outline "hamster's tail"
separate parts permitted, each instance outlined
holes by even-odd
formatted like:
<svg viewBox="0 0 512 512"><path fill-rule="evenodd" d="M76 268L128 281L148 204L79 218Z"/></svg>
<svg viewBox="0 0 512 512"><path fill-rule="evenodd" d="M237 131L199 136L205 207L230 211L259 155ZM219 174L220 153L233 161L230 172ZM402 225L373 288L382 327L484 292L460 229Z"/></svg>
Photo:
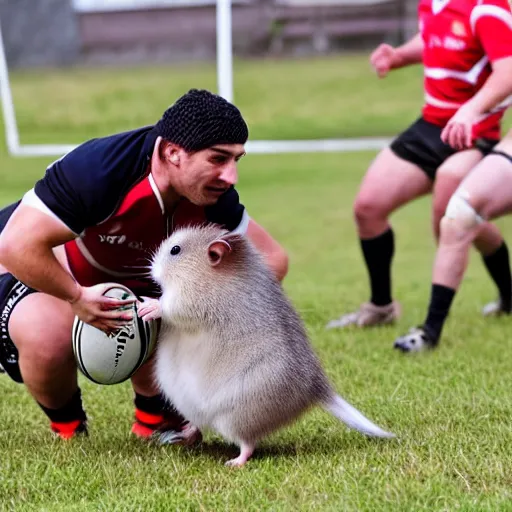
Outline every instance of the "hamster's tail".
<svg viewBox="0 0 512 512"><path fill-rule="evenodd" d="M354 407L337 395L333 394L331 398L323 402L322 405L325 409L347 425L349 427L369 436L391 438L395 437L395 435L382 429L373 423Z"/></svg>

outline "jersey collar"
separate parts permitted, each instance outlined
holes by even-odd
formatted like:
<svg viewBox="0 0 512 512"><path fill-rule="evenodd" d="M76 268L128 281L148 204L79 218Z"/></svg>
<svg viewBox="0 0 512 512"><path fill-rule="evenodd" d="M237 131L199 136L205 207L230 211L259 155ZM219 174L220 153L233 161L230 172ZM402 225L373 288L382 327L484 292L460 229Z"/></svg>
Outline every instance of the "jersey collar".
<svg viewBox="0 0 512 512"><path fill-rule="evenodd" d="M142 149L142 155L145 156L146 161L149 162L151 159L156 141L158 136L154 126L147 134Z"/></svg>
<svg viewBox="0 0 512 512"><path fill-rule="evenodd" d="M432 10L434 14L438 14L439 13L449 4L450 0L433 0L432 3Z"/></svg>

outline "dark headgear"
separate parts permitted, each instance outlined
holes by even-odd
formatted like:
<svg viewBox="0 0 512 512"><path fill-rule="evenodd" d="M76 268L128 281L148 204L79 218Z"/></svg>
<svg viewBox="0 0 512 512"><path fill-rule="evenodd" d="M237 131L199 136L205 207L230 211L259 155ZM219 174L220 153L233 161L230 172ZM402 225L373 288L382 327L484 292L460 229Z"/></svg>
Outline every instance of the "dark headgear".
<svg viewBox="0 0 512 512"><path fill-rule="evenodd" d="M162 117L155 126L156 133L166 140L176 144L188 151L198 151L219 144L245 144L248 138L248 128L238 108L220 96L205 90L191 89L164 112Z"/></svg>

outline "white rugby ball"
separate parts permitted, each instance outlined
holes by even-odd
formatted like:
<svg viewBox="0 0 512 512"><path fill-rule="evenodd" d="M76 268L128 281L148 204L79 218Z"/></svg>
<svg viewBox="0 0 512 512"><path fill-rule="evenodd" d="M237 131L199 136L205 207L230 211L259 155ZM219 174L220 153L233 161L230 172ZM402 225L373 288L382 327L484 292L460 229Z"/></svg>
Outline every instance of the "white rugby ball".
<svg viewBox="0 0 512 512"><path fill-rule="evenodd" d="M137 316L136 304L126 309L132 309L134 313L132 322L115 333L110 335L86 323L75 317L72 334L72 343L74 355L79 369L87 378L96 383L105 385L118 384L130 378L135 372L149 357L155 348L158 332L158 321L152 321L146 322ZM124 300L124 299L135 296L129 289L119 284L114 284L103 295Z"/></svg>

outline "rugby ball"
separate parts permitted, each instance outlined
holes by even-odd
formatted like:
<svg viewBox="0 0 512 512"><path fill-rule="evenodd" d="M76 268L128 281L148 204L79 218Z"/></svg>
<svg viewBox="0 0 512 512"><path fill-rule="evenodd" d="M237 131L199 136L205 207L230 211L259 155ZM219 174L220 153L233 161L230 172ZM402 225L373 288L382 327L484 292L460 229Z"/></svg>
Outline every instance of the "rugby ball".
<svg viewBox="0 0 512 512"><path fill-rule="evenodd" d="M74 355L79 369L90 380L98 384L109 385L121 383L131 377L149 357L155 348L158 332L159 322L154 320L146 322L137 316L136 304L127 307L134 310L134 318L132 322L115 333L109 335L75 317L72 334L72 343ZM124 299L135 296L129 289L119 284L113 284L111 288L107 289L104 295L113 298Z"/></svg>

